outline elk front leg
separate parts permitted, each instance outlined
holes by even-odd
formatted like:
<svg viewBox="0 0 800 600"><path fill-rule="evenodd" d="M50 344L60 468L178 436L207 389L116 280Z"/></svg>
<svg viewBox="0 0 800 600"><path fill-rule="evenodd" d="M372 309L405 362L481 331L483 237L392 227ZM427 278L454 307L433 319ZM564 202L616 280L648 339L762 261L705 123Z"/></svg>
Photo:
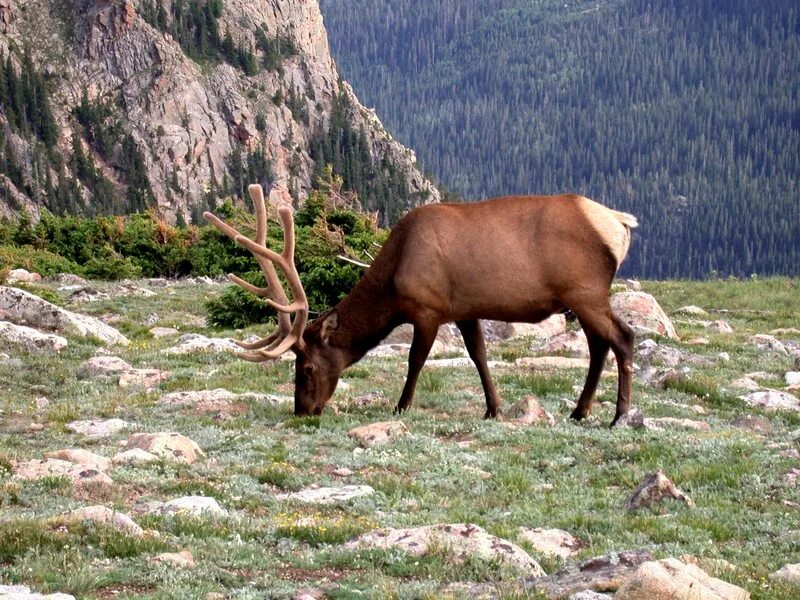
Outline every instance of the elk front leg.
<svg viewBox="0 0 800 600"><path fill-rule="evenodd" d="M414 323L414 333L409 355L409 365L407 377L399 402L394 412L400 414L411 406L419 374L430 352L438 331L438 322L429 322L421 323Z"/></svg>
<svg viewBox="0 0 800 600"><path fill-rule="evenodd" d="M470 357L475 364L479 374L485 395L486 403L486 412L484 418L488 419L497 417L499 406L499 397L490 375L487 362L486 349L483 333L478 320L460 321L456 323L461 333Z"/></svg>

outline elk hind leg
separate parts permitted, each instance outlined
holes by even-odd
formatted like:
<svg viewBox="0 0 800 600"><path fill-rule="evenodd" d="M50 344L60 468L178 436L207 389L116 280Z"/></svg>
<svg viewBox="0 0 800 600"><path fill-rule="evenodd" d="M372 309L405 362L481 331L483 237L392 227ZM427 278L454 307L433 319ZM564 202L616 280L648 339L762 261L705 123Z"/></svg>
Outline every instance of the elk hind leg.
<svg viewBox="0 0 800 600"><path fill-rule="evenodd" d="M486 403L485 419L497 417L499 406L499 398L488 368L485 341L479 322L475 320L455 322L463 338L470 357L475 364L479 374L485 395Z"/></svg>
<svg viewBox="0 0 800 600"><path fill-rule="evenodd" d="M581 420L587 417L590 413L595 393L610 346L609 342L604 338L592 332L585 332L589 346L590 358L589 369L585 383L576 407L570 417L576 420Z"/></svg>

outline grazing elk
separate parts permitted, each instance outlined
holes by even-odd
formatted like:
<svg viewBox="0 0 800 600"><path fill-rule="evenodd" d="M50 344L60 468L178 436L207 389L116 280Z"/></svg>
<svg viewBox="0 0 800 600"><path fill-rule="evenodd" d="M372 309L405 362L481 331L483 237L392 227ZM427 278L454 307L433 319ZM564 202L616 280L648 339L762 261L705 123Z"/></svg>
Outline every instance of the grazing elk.
<svg viewBox="0 0 800 600"><path fill-rule="evenodd" d="M266 247L266 211L261 186L254 185L249 188L256 209L257 227L254 240L246 237L209 212L203 216L220 231L253 253L267 280L267 288L257 288L231 274L232 281L261 298L280 313L277 332L252 344L241 343L244 359L255 362L270 361L290 349L296 353L295 415L320 414L332 395L343 370L360 359L400 324L410 322L414 328L407 379L395 412L410 408L418 376L442 323L455 322L463 336L468 351L478 370L486 399L486 418L496 417L500 400L487 367L485 342L478 319L535 323L565 308L573 311L585 331L590 351L589 373L572 418L579 420L587 417L609 347L616 355L619 375L616 413L612 425L630 409L633 332L611 309L608 298L610 285L629 248L635 218L576 195L507 197L475 203L426 205L410 211L394 227L385 245L357 285L338 305L308 324L309 305L294 264L294 227L291 207L281 207L278 212L284 231L284 250L279 254ZM276 264L285 274L293 299L289 300L274 269Z"/></svg>

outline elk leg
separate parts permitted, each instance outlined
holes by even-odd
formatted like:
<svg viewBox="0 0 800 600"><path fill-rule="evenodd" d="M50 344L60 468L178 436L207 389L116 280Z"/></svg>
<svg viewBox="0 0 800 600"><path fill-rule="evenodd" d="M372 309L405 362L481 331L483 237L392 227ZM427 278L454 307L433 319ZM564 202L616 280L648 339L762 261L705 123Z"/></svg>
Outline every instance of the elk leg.
<svg viewBox="0 0 800 600"><path fill-rule="evenodd" d="M475 364L479 374L485 395L487 409L484 418L496 418L499 407L499 398L495 387L491 378L487 362L486 349L483 333L477 320L455 322L463 338L470 357Z"/></svg>
<svg viewBox="0 0 800 600"><path fill-rule="evenodd" d="M635 337L633 330L620 318L612 313L612 320L616 327L615 334L611 340L611 345L617 359L618 369L618 389L616 413L611 425L612 428L621 417L629 411L631 402L632 388L633 358L633 348Z"/></svg>
<svg viewBox="0 0 800 600"><path fill-rule="evenodd" d="M436 337L438 330L438 323L422 323L418 322L414 324L414 333L409 355L409 365L407 377L399 402L395 410L395 414L400 414L411 406L413 399L416 385L419 374L429 354Z"/></svg>
<svg viewBox="0 0 800 600"><path fill-rule="evenodd" d="M610 346L609 342L600 336L594 333L587 332L587 340L589 345L590 359L590 364L588 374L576 408L575 408L570 417L576 420L581 420L587 417L590 412L595 393Z"/></svg>

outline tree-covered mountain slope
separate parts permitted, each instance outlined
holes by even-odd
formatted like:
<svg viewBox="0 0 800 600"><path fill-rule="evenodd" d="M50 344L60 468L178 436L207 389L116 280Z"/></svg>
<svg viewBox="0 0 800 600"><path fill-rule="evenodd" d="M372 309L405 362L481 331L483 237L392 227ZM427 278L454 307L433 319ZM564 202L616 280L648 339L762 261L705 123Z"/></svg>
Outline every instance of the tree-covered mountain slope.
<svg viewBox="0 0 800 600"><path fill-rule="evenodd" d="M401 141L415 148L426 168L451 189L470 199L512 193L548 193L574 191L636 214L641 222L624 272L653 278L780 273L800 274L800 8L795 0L726 0L580 0L321 0L334 58L365 103L374 106Z"/></svg>

